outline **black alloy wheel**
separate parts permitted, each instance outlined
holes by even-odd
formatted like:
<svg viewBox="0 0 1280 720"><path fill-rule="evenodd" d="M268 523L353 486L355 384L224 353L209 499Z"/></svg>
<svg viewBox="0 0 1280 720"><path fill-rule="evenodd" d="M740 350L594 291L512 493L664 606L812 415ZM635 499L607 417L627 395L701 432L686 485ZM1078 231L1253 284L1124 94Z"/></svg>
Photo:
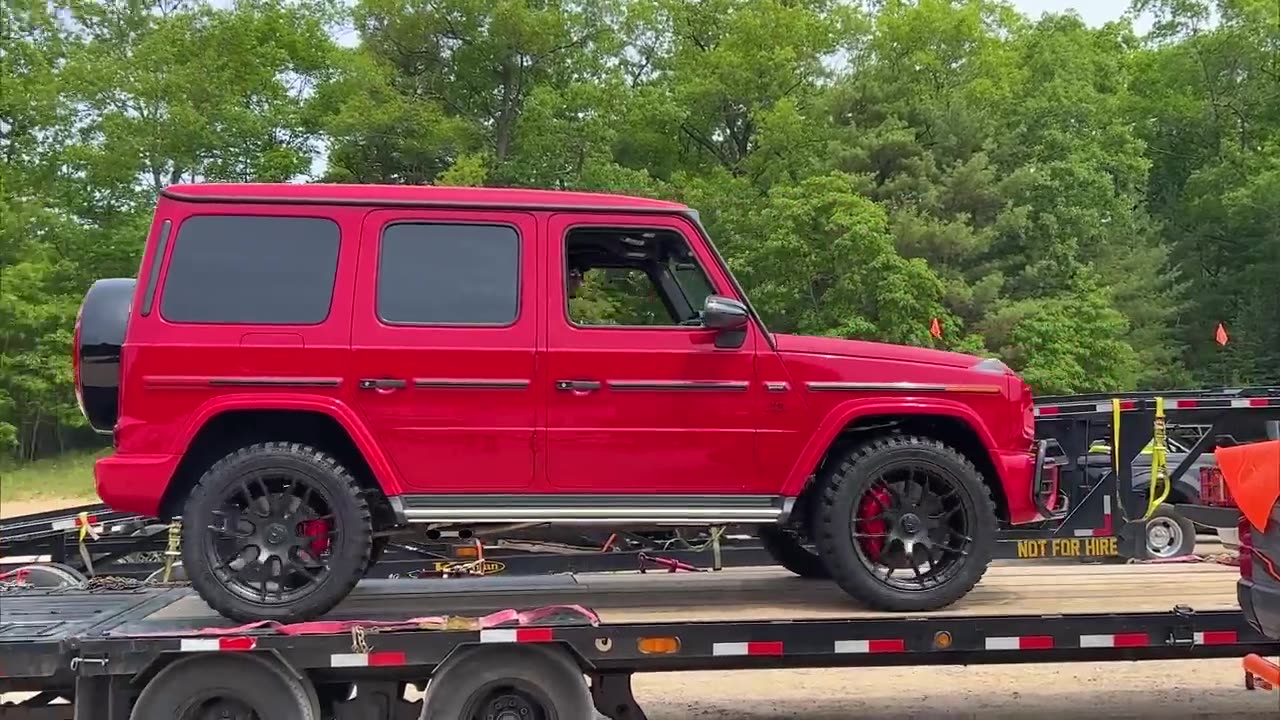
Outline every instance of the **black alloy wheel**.
<svg viewBox="0 0 1280 720"><path fill-rule="evenodd" d="M241 482L224 490L219 508L213 511L204 548L206 559L218 579L227 589L247 601L277 605L294 603L312 593L325 581L330 571L328 564L330 548L342 542L341 530L333 510L333 501L324 485L312 476L283 469L263 469L241 476Z"/></svg>
<svg viewBox="0 0 1280 720"><path fill-rule="evenodd" d="M266 620L297 623L323 615L345 598L369 566L373 528L367 493L345 467L325 451L297 443L269 442L238 449L212 465L196 485L185 503L183 517L183 570L204 602L225 617L243 622Z"/></svg>
<svg viewBox="0 0 1280 720"><path fill-rule="evenodd" d="M864 568L887 587L906 592L927 590L952 580L968 553L973 540L967 523L972 512L967 513L961 488L949 477L926 466L908 464L881 470L860 498L853 520L853 539Z"/></svg>
<svg viewBox="0 0 1280 720"><path fill-rule="evenodd" d="M841 459L825 468L820 478L809 530L824 566L843 590L870 609L894 612L930 611L946 607L968 594L986 572L996 547L998 522L991 490L973 463L961 452L932 437L895 434L872 439L847 450Z"/></svg>

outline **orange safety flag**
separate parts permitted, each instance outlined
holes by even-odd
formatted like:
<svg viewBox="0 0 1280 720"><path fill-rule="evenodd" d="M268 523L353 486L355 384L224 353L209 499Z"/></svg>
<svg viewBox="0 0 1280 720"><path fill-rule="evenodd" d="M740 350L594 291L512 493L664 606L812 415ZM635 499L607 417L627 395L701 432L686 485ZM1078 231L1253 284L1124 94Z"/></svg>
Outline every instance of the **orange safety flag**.
<svg viewBox="0 0 1280 720"><path fill-rule="evenodd" d="M932 337L939 339L942 337L942 331L940 323L937 318L933 318L930 327L930 333Z"/></svg>
<svg viewBox="0 0 1280 720"><path fill-rule="evenodd" d="M1224 346L1228 343L1229 337L1221 321L1217 326L1215 334L1215 340L1220 346Z"/></svg>
<svg viewBox="0 0 1280 720"><path fill-rule="evenodd" d="M1280 496L1280 440L1217 448L1214 454L1224 479L1240 511L1253 526L1265 531L1273 508Z"/></svg>

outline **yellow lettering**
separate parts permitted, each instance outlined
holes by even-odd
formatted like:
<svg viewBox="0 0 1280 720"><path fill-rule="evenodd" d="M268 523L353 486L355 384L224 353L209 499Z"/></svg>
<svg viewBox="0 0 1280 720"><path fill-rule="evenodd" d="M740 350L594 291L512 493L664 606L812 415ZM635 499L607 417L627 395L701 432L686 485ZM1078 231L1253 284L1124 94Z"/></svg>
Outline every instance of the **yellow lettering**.
<svg viewBox="0 0 1280 720"><path fill-rule="evenodd" d="M1073 538L1061 538L1053 540L1053 557L1076 557L1081 555L1081 549L1079 541Z"/></svg>
<svg viewBox="0 0 1280 720"><path fill-rule="evenodd" d="M1085 551L1088 556L1115 556L1119 555L1117 538L1112 537L1087 538Z"/></svg>
<svg viewBox="0 0 1280 720"><path fill-rule="evenodd" d="M1018 541L1018 549L1017 554L1019 558L1042 558L1046 556L1047 552L1048 540L1022 540Z"/></svg>

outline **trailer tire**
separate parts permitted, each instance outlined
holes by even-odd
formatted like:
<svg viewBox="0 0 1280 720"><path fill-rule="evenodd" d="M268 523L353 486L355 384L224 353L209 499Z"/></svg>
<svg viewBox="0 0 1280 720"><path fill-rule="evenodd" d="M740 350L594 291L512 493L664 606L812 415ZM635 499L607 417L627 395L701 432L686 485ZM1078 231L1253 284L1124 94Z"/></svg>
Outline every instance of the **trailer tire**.
<svg viewBox="0 0 1280 720"><path fill-rule="evenodd" d="M370 508L354 476L332 456L321 450L300 443L268 442L240 448L213 464L198 482L184 505L183 567L192 586L211 609L228 618L246 623L262 620L297 623L323 615L343 600L366 572L371 551L372 526ZM287 592L271 593L264 587L259 600L257 586L231 575L231 567L217 543L228 538L239 541L241 558L253 547L252 560L242 560L244 566L257 561L261 581L280 583L300 577L302 570L284 574L285 561L298 566L319 567L325 574L307 577L305 593L290 587ZM225 504L243 499L243 489L251 483L262 493L237 511L235 533L217 530L210 521L217 516L230 523ZM266 481L291 476L294 485L281 481L271 488ZM309 534L317 522L323 531L314 541ZM253 526L253 532L243 536L242 522ZM305 495L292 495L298 485L308 488ZM323 504L303 509L303 499ZM262 481L260 486L245 479L256 477Z"/></svg>
<svg viewBox="0 0 1280 720"><path fill-rule="evenodd" d="M822 474L811 531L821 556L836 583L848 594L871 609L893 612L935 611L955 603L973 589L989 567L997 540L997 515L990 491L977 467L956 449L930 437L895 434L872 439L850 449ZM879 577L881 563L886 571L902 569L910 579ZM907 568L926 565L921 548L929 555L925 572L916 574ZM932 558L936 549L944 563L938 568ZM864 529L855 539L855 527Z"/></svg>
<svg viewBox="0 0 1280 720"><path fill-rule="evenodd" d="M797 536L775 526L762 526L758 533L762 547L777 564L801 578L822 579L830 578L830 574L818 553L802 544Z"/></svg>
<svg viewBox="0 0 1280 720"><path fill-rule="evenodd" d="M32 587L43 589L61 589L84 586L88 581L84 574L71 566L61 563L49 562L22 566L0 573L0 580L21 582Z"/></svg>
<svg viewBox="0 0 1280 720"><path fill-rule="evenodd" d="M1196 543L1196 527L1192 521L1174 509L1163 504L1158 506L1144 525L1143 538L1143 557L1149 559L1165 559L1190 555L1194 554Z"/></svg>
<svg viewBox="0 0 1280 720"><path fill-rule="evenodd" d="M474 717L488 717L478 712L493 703L500 703L523 718L533 713L521 713L522 709L539 709L546 720L588 720L594 717L594 705L581 668L559 647L524 645L508 645L503 647L481 647L465 649L445 662L432 676L427 691L420 720L470 720Z"/></svg>
<svg viewBox="0 0 1280 720"><path fill-rule="evenodd" d="M164 668L149 681L139 695L130 716L130 720L185 720L219 716L196 714L207 703L226 703L230 717L240 717L229 711L250 711L260 720L320 720L321 715L315 690L308 680L294 674L277 662L251 654L210 654L183 658Z"/></svg>

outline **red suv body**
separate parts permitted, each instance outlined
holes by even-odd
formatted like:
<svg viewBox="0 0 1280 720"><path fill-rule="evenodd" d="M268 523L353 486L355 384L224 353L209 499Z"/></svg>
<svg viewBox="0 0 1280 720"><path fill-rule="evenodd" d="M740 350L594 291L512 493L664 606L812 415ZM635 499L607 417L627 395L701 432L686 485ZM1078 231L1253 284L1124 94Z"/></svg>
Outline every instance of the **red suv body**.
<svg viewBox="0 0 1280 720"><path fill-rule="evenodd" d="M113 434L115 451L95 466L97 493L112 508L162 517L190 513L191 494L219 477L219 463L245 455L325 458L284 485L250 480L238 501L221 489L221 512L244 520L229 535L256 537L258 557L314 561L336 576L335 547L299 544L344 513L327 473L347 474L370 528L355 534L354 562L367 564L381 537L419 527L560 523L607 525L759 524L784 566L832 575L854 594L839 560L822 522L845 504L881 533L849 551L856 555L915 537L947 507L943 480L869 480L877 459L947 475L971 498L971 527L946 526L975 543L994 542L995 523L1035 521L1038 474L1031 395L1026 385L999 361L928 349L768 332L689 207L648 199L553 191L372 186L207 184L169 187L159 201L137 280L101 281L90 291L77 323L77 388L92 424ZM323 611L337 600L273 602L240 594L253 608L210 603L234 617L294 617ZM270 504L312 506L299 494L309 472L329 504L297 511L313 526L304 534L283 510L255 525ZM896 603L906 609L955 600L956 594L886 587L887 597L934 598ZM204 523L202 517L187 517L187 546Z"/></svg>

